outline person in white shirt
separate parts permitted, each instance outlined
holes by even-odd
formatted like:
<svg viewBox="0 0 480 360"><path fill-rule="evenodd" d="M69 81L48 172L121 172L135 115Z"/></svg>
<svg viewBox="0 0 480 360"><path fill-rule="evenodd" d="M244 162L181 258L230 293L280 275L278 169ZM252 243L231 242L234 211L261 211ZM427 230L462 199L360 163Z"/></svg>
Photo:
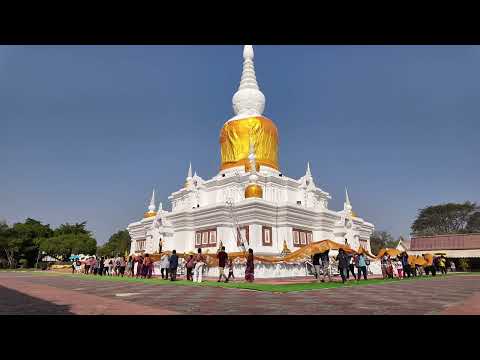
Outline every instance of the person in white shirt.
<svg viewBox="0 0 480 360"><path fill-rule="evenodd" d="M450 261L451 272L455 272L456 271L456 267L454 262L452 261Z"/></svg>
<svg viewBox="0 0 480 360"><path fill-rule="evenodd" d="M401 280L403 277L403 266L401 261L397 258L395 261L395 267L397 271L398 275L398 276Z"/></svg>
<svg viewBox="0 0 480 360"><path fill-rule="evenodd" d="M169 272L170 266L169 261L170 263L170 259L168 255L169 254L164 253L161 258L160 262L161 274L162 279L167 280L168 280L169 276Z"/></svg>
<svg viewBox="0 0 480 360"><path fill-rule="evenodd" d="M108 263L109 275L112 276L114 275L114 259L112 258L110 258Z"/></svg>

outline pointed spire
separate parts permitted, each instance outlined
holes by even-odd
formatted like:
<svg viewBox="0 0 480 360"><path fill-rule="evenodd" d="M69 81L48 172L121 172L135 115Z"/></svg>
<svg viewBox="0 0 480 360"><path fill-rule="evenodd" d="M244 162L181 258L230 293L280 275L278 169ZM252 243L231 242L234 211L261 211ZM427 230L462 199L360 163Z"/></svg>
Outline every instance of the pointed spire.
<svg viewBox="0 0 480 360"><path fill-rule="evenodd" d="M187 180L192 179L192 165L190 161L189 168L187 178Z"/></svg>
<svg viewBox="0 0 480 360"><path fill-rule="evenodd" d="M351 206L350 199L349 200L348 190L346 186L345 191L346 201L345 203L349 206Z"/></svg>
<svg viewBox="0 0 480 360"><path fill-rule="evenodd" d="M158 212L163 211L163 206L162 202L159 202L158 211L160 211Z"/></svg>
<svg viewBox="0 0 480 360"><path fill-rule="evenodd" d="M260 90L256 78L255 70L254 65L254 53L252 45L245 45L243 54L244 62L242 75L239 90L249 89Z"/></svg>
<svg viewBox="0 0 480 360"><path fill-rule="evenodd" d="M253 45L245 45L243 55L244 61L243 66L243 70L240 85L232 100L234 112L237 117L248 116L258 116L262 115L265 107L265 96L260 90L257 82L253 60L254 56Z"/></svg>
<svg viewBox="0 0 480 360"><path fill-rule="evenodd" d="M151 212L154 212L156 207L155 206L155 189L153 189L152 195L149 207L148 206L148 210Z"/></svg>
<svg viewBox="0 0 480 360"><path fill-rule="evenodd" d="M310 167L310 163L308 162L307 161L307 166L306 175L310 177L312 176L311 173Z"/></svg>

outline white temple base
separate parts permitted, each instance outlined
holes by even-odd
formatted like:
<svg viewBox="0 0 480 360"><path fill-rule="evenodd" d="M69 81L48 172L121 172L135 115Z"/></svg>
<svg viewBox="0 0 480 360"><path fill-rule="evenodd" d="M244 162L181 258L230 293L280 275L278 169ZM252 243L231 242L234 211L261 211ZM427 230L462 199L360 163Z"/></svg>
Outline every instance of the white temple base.
<svg viewBox="0 0 480 360"><path fill-rule="evenodd" d="M306 265L296 264L255 264L255 278L263 279L278 278L288 278L314 276L307 269ZM368 269L369 271L369 275L381 275L380 261L372 261ZM202 276L215 278L219 276L219 272L218 267L206 267ZM238 264L234 266L234 276L238 279L243 279L245 275L245 265ZM154 265L153 275L160 276L161 274L160 262L156 262ZM338 271L335 267L331 267L331 275L338 275ZM186 275L185 268L179 268L178 273L181 275ZM228 277L228 269L225 269L225 273Z"/></svg>

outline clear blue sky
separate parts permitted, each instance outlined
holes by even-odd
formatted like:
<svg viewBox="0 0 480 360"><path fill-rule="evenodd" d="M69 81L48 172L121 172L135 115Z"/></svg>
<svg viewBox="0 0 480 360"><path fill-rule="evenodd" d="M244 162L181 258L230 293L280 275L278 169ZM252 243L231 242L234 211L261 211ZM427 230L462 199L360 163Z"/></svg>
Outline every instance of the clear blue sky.
<svg viewBox="0 0 480 360"><path fill-rule="evenodd" d="M206 179L215 175L219 167L219 133L223 123L232 116L231 99L241 78L242 46L0 46L0 217L11 223L31 217L56 226L64 222L86 221L100 243L104 243L110 235L143 216L154 186L165 206L170 207L167 197L183 184L190 160L200 176ZM280 131L280 166L287 176L298 178L304 174L308 159L318 186L332 195L331 208L341 210L344 198L344 187L348 186L354 210L381 230L406 235L418 209L428 205L444 202L479 201L480 166L480 47L458 46L255 46L257 77L267 100L266 115L275 121Z"/></svg>

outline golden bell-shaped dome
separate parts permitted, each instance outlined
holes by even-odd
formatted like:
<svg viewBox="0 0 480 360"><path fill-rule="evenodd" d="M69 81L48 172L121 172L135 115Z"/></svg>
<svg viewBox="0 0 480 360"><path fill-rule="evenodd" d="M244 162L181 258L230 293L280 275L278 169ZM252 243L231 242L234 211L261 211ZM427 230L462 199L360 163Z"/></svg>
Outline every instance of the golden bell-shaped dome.
<svg viewBox="0 0 480 360"><path fill-rule="evenodd" d="M148 211L144 213L144 218L149 218L154 217L158 214L157 213L156 211Z"/></svg>
<svg viewBox="0 0 480 360"><path fill-rule="evenodd" d="M278 147L279 141L277 128L273 121L263 116L255 116L242 119L232 120L226 123L223 127L220 135L221 157L221 170L239 166L244 166L248 168L250 166L248 157L249 155L250 141L253 141L255 148L255 155L257 166L264 165L279 171L278 154Z"/></svg>
<svg viewBox="0 0 480 360"><path fill-rule="evenodd" d="M256 184L249 184L245 189L245 198L263 198L263 190L261 186Z"/></svg>

